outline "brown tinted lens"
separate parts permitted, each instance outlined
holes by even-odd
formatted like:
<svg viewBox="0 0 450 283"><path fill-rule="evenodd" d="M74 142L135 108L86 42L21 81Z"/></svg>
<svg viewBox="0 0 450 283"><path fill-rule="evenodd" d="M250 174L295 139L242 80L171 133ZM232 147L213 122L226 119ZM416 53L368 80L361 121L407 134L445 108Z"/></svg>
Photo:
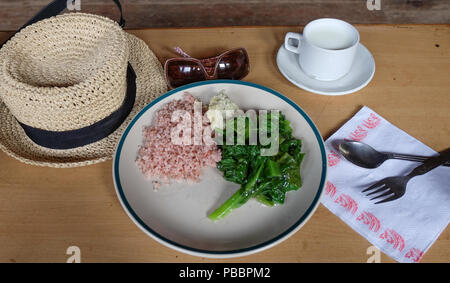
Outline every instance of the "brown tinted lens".
<svg viewBox="0 0 450 283"><path fill-rule="evenodd" d="M187 84L199 81L205 80L206 77L201 67L198 63L192 61L184 60L173 60L168 63L166 68L167 68L166 72L168 81L170 86L174 88Z"/></svg>
<svg viewBox="0 0 450 283"><path fill-rule="evenodd" d="M237 80L241 79L247 75L249 71L249 60L247 55L245 51L241 49L234 51L229 53L222 57L218 65L217 73L219 79L232 79Z"/></svg>

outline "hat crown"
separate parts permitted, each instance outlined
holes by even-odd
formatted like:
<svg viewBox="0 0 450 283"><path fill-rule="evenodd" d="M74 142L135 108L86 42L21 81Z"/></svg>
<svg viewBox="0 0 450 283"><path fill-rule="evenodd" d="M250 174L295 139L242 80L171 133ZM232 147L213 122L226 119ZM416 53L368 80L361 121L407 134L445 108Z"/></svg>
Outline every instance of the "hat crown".
<svg viewBox="0 0 450 283"><path fill-rule="evenodd" d="M66 131L82 128L93 124L108 116L120 107L124 100L127 86L126 81L128 59L129 55L128 42L125 34L117 23L105 17L81 13L69 13L40 21L25 28L8 41L0 51L0 98L5 104L18 121L29 126L50 131Z"/></svg>

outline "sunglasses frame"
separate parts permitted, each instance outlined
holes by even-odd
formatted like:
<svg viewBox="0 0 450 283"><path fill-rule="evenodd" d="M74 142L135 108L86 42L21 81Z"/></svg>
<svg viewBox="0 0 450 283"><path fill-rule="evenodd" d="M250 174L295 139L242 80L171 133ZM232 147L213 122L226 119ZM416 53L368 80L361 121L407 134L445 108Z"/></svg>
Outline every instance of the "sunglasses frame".
<svg viewBox="0 0 450 283"><path fill-rule="evenodd" d="M249 74L250 70L250 62L248 54L245 48L234 48L223 53L217 56L212 57L203 59L189 58L191 57L185 58L187 57L171 58L166 61L164 67L165 76L168 86L172 89L176 89L171 84L169 78L169 73L168 67L169 63L176 61L183 61L194 62L198 64L203 72L205 76L206 80L213 80L218 79L218 67L220 62L222 58L231 53L238 51L242 51L247 59L248 65L247 69L244 75L240 79L244 78ZM214 72L211 74L205 69L213 67L205 67L205 64L211 63L215 62L214 67Z"/></svg>

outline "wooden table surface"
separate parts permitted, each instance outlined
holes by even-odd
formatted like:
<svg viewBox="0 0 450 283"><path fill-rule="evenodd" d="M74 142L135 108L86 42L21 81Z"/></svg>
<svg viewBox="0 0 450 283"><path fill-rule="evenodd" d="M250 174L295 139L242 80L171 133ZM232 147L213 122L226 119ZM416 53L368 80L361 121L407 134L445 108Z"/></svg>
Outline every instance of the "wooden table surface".
<svg viewBox="0 0 450 283"><path fill-rule="evenodd" d="M69 256L65 253L69 246L77 246L81 249L81 262L366 262L369 257L366 252L371 244L321 205L303 228L284 242L268 250L250 256L224 260L215 260L189 256L169 249L148 237L126 215L115 194L111 173L111 162L73 169L55 169L36 167L21 163L0 152L0 262L65 262ZM287 31L300 31L299 27L284 27L130 30L130 32L145 40L161 61L176 55L170 49L178 45L193 56L203 57L217 54L229 48L242 46L248 49L252 70L245 80L267 86L284 94L301 106L310 116L326 139L365 104L394 124L437 151L442 150L450 145L450 25L357 25L361 35L361 41L372 53L376 62L376 73L371 83L363 89L351 95L334 97L317 95L299 89L286 80L278 70L274 59ZM424 256L422 262L450 262L450 231L448 227ZM381 255L381 262L394 262L386 254ZM7 38L8 33L0 33L0 42Z"/></svg>

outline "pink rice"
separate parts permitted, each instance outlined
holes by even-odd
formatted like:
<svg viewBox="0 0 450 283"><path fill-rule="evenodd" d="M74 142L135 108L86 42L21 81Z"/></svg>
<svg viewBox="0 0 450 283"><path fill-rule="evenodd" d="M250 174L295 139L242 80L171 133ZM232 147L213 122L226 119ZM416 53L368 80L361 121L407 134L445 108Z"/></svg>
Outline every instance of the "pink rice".
<svg viewBox="0 0 450 283"><path fill-rule="evenodd" d="M171 122L171 118L174 111L179 110L184 110L189 112L194 118L194 104L195 98L187 92L182 99L172 101L163 105L161 109L157 111L153 124L143 129L143 144L139 149L136 162L138 167L148 179L157 178L167 184L170 180L194 182L198 182L202 168L209 166L216 166L216 163L221 160L221 152L215 143L209 145L202 142L201 145L178 145L173 143L171 139L171 129L177 126L177 122ZM210 124L207 118L202 120L202 132L208 130L211 132ZM191 132L193 137L194 131L192 127ZM159 184L154 189L160 188ZM203 115L206 109L203 109Z"/></svg>

